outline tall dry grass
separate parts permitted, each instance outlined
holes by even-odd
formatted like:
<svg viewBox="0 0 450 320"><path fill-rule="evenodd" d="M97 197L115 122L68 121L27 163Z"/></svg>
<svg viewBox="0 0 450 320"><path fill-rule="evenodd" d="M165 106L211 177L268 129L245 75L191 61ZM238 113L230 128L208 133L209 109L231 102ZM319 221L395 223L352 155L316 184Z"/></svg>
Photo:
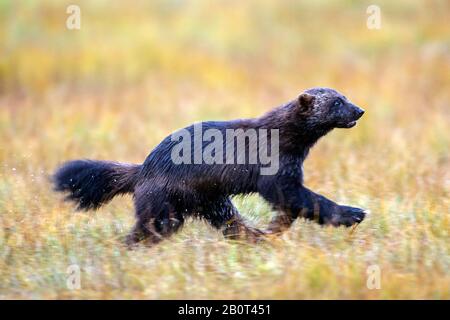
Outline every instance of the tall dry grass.
<svg viewBox="0 0 450 320"><path fill-rule="evenodd" d="M449 131L450 77L450 7L446 1L378 1L382 15L381 30L366 29L368 1L316 1L312 4L296 1L79 1L82 15L81 31L69 31L65 26L67 1L2 1L0 1L0 298L275 298L450 299ZM72 158L106 159L140 163L157 143L172 131L195 121L257 116L312 86L335 87L367 110L363 120L352 130L335 130L317 144L305 164L307 186L337 201L367 208L373 212L352 234L345 228L325 228L300 220L282 239L258 246L229 242L202 222L192 221L178 235L156 247L128 251L120 243L134 221L131 197L117 199L95 213L76 213L52 191L47 178L58 164ZM264 227L273 213L259 197L236 198L239 209L255 226ZM75 264L81 268L81 290L69 290L66 283L68 266ZM368 266L379 265L381 272L381 290L371 290L366 286Z"/></svg>

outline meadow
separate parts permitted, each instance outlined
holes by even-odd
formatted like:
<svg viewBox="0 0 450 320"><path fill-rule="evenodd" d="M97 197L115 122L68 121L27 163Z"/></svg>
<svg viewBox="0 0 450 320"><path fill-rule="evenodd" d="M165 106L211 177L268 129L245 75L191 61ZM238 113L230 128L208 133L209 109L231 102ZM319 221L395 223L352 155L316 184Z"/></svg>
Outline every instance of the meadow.
<svg viewBox="0 0 450 320"><path fill-rule="evenodd" d="M68 1L0 1L0 299L428 299L450 299L450 61L450 4L446 1L376 1L381 10L381 29L370 29L366 26L368 1L174 1L76 1L81 10L81 29L72 31L66 27ZM223 120L258 116L274 107L292 99L304 89L321 85L336 88L367 111L355 128L334 130L315 146L305 164L305 184L335 201L366 208L372 213L355 229L324 227L299 219L283 237L257 245L224 240L221 234L200 221L189 221L179 234L157 246L127 250L122 241L134 223L132 197L120 197L95 212L76 212L71 204L62 201L62 196L53 192L49 177L57 166L66 160L84 158L141 163L153 147L172 131L200 120ZM237 197L234 201L250 224L264 229L274 212L260 197ZM80 288L68 287L70 265L80 269ZM367 286L373 265L380 271L380 289Z"/></svg>

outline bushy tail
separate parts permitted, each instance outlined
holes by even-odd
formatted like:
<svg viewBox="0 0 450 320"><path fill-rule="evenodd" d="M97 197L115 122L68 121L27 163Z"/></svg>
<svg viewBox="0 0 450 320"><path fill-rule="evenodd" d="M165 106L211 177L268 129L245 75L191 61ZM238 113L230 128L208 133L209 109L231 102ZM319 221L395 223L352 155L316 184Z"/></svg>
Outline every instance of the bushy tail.
<svg viewBox="0 0 450 320"><path fill-rule="evenodd" d="M133 192L141 166L141 165L124 164L104 161L82 160L75 160L63 164L55 173L52 178L55 190L68 193L67 200L71 200L77 204L77 209L83 210L96 209L109 201L116 195Z"/></svg>

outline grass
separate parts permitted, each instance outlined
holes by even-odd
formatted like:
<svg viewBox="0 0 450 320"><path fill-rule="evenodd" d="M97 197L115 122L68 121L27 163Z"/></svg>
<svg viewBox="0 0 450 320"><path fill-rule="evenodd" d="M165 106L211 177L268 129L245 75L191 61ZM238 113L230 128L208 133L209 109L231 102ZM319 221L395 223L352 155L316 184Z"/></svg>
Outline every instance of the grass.
<svg viewBox="0 0 450 320"><path fill-rule="evenodd" d="M17 2L0 0L0 98L0 298L135 299L187 298L236 299L244 298L293 299L450 299L450 182L449 124L450 86L450 32L448 28L449 6L445 1L397 1L381 1L382 29L367 30L365 8L372 3L345 1L320 1L316 4L289 2L135 1L132 6L119 2L79 2L82 14L82 30L72 31L65 29L66 1ZM306 186L339 202L367 208L372 213L352 234L349 229L325 227L300 220L282 238L260 245L230 242L200 221L191 221L179 234L155 247L126 251L121 242L134 222L131 197L118 198L96 212L78 214L53 191L47 179L57 165L68 159L88 158L140 163L157 143L175 129L196 121L257 116L312 86L334 87L367 110L357 127L350 130L335 130L317 144L305 164ZM273 213L259 197L251 196L234 199L241 212L254 225L264 229ZM377 264L381 272L381 288L373 291L367 287L367 267ZM75 264L81 268L81 289L67 289L68 267Z"/></svg>

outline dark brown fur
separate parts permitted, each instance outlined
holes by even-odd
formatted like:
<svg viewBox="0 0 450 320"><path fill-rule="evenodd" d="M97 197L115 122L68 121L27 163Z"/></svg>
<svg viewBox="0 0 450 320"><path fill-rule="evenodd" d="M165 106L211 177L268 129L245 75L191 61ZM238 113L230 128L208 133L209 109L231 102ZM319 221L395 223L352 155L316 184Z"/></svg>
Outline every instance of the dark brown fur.
<svg viewBox="0 0 450 320"><path fill-rule="evenodd" d="M351 128L363 113L361 109L351 103L342 95L334 90L325 88L315 88L306 91L290 102L277 108L258 118L219 122L202 122L203 130L216 129L224 133L226 129L279 129L279 171L273 175L260 175L261 164L174 164L170 155L175 143L170 137L165 138L150 154L142 165L126 165L110 162L79 160L66 163L56 172L54 179L56 190L68 192L68 199L75 201L81 209L96 209L116 195L129 192L134 194L137 223L127 239L130 245L146 239L151 243L155 243L171 235L181 228L187 215L203 218L229 238L244 238L256 241L265 233L247 225L230 200L233 195L241 194L258 193L279 212L268 227L267 233L282 233L299 217L316 220L320 224L344 225L348 226L363 221L365 213L362 209L339 205L328 199L311 191L304 186L302 165L308 154L311 147L323 136L334 128ZM184 128L193 134L193 126Z"/></svg>

